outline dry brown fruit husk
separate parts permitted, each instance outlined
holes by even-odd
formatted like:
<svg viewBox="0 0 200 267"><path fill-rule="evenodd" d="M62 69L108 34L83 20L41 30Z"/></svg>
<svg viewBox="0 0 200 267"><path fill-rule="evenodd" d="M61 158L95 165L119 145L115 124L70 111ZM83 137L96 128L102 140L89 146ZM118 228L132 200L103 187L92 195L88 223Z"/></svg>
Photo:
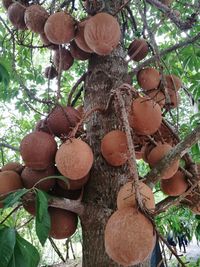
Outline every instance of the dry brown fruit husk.
<svg viewBox="0 0 200 267"><path fill-rule="evenodd" d="M53 50L58 50L59 48L59 46L50 42L47 38L45 34L46 33L41 33L40 36L41 41L43 45L47 46L48 49Z"/></svg>
<svg viewBox="0 0 200 267"><path fill-rule="evenodd" d="M129 116L129 120L130 126L134 129L137 134L145 135L149 135L153 134L157 131L161 124L162 120L162 115L160 106L151 99L149 97L145 96L146 97L139 97L135 99L132 103L131 108L131 112Z"/></svg>
<svg viewBox="0 0 200 267"><path fill-rule="evenodd" d="M161 180L161 190L166 194L170 196L178 196L184 193L187 189L189 185L188 184L186 181L185 177L182 171L177 171L174 176L169 179Z"/></svg>
<svg viewBox="0 0 200 267"><path fill-rule="evenodd" d="M70 43L70 47L69 47L71 55L72 55L74 59L80 60L85 61L83 60L88 60L90 58L91 54L84 51L79 48L75 42L76 41L73 41Z"/></svg>
<svg viewBox="0 0 200 267"><path fill-rule="evenodd" d="M46 119L43 119L39 120L36 124L35 129L36 131L40 131L45 132L49 134L52 134L49 129L47 125Z"/></svg>
<svg viewBox="0 0 200 267"><path fill-rule="evenodd" d="M76 214L72 212L65 210L57 208L49 207L49 213L51 222L51 226L49 235L54 238L57 239L61 239L68 238L72 235L73 235L76 230L78 222L78 218Z"/></svg>
<svg viewBox="0 0 200 267"><path fill-rule="evenodd" d="M88 174L92 166L94 160L93 153L89 145L80 139L76 139L74 138L69 140L68 140L63 144L61 146L58 150L56 154L56 164L59 171L63 176L68 177L68 178L73 180L77 180L82 178Z"/></svg>
<svg viewBox="0 0 200 267"><path fill-rule="evenodd" d="M22 174L21 173L24 167L23 165L17 162L9 162L3 166L1 170L2 172L5 171L14 171L18 173L18 174Z"/></svg>
<svg viewBox="0 0 200 267"><path fill-rule="evenodd" d="M44 75L46 78L51 80L52 79L53 79L58 76L58 73L54 66L49 66L45 68Z"/></svg>
<svg viewBox="0 0 200 267"><path fill-rule="evenodd" d="M118 44L120 39L121 33L119 24L116 18L106 13L99 13L92 17L86 22L84 32L84 37L87 44L96 54L101 55L109 55Z"/></svg>
<svg viewBox="0 0 200 267"><path fill-rule="evenodd" d="M41 6L36 4L30 6L26 9L24 18L27 28L36 33L43 33L44 31L44 27L45 23L49 16L48 12Z"/></svg>
<svg viewBox="0 0 200 267"><path fill-rule="evenodd" d="M75 109L74 108L69 106L65 107L61 106L56 106L50 113L47 119L47 125L51 132L56 136L61 137L62 135L66 135L66 137L69 133L76 125L79 121L81 117L80 113Z"/></svg>
<svg viewBox="0 0 200 267"><path fill-rule="evenodd" d="M53 61L58 71L59 69L60 67L61 69L62 70L67 70L73 65L74 59L71 54L70 51L64 48L60 48L62 49L57 50L54 52ZM60 62L61 59L61 64Z"/></svg>
<svg viewBox="0 0 200 267"><path fill-rule="evenodd" d="M128 207L121 210L116 211L109 219L106 225L105 232L105 248L108 255L116 262L124 266L130 266L138 264L144 262L151 254L155 245L155 240L154 231L153 227L151 223L143 214L136 210L132 208Z"/></svg>
<svg viewBox="0 0 200 267"><path fill-rule="evenodd" d="M153 68L148 67L139 71L137 75L138 84L145 90L150 90L154 89L158 87L160 82L160 74L157 70Z"/></svg>
<svg viewBox="0 0 200 267"><path fill-rule="evenodd" d="M24 20L24 16L26 8L26 7L21 4L17 2L16 2L9 6L7 13L8 15L8 17L13 26L17 29L23 30L26 29L26 25Z"/></svg>
<svg viewBox="0 0 200 267"><path fill-rule="evenodd" d="M176 91L172 89L168 88L167 88L170 99L170 101L169 108L172 109L177 108L180 103L181 99L180 98L179 92Z"/></svg>
<svg viewBox="0 0 200 267"><path fill-rule="evenodd" d="M87 18L86 20L84 20L78 23L77 27L77 31L76 34L75 39L74 39L78 47L84 51L88 53L93 53L92 48L91 50L85 41L84 34L85 23L86 24L88 20Z"/></svg>
<svg viewBox="0 0 200 267"><path fill-rule="evenodd" d="M104 158L110 165L115 166L120 166L126 163L128 156L127 157L128 149L126 134L122 131L118 130L113 130L105 135L103 138L101 142L101 152Z"/></svg>
<svg viewBox="0 0 200 267"><path fill-rule="evenodd" d="M118 193L117 198L117 206L118 210L125 209L123 208L130 207L137 208L137 205L135 193L135 189L132 180L121 187ZM155 202L153 193L150 187L149 187L145 184L143 182L139 182L139 186L138 188L141 195L142 203L143 201L144 207L145 207L150 210L154 210L155 208Z"/></svg>
<svg viewBox="0 0 200 267"><path fill-rule="evenodd" d="M43 170L50 166L50 165L54 165L56 150L57 152L57 145L53 137L50 135L44 132L39 131L35 131L25 136L21 142L20 147L20 153L24 161L26 166L35 170Z"/></svg>
<svg viewBox="0 0 200 267"><path fill-rule="evenodd" d="M45 24L44 29L45 34L49 41L55 44L61 45L62 44L68 43L74 38L75 34L75 23L72 17L68 14L63 11L61 11L50 15Z"/></svg>
<svg viewBox="0 0 200 267"><path fill-rule="evenodd" d="M148 47L148 43L143 39L135 39L129 46L128 50L128 54L132 60L136 61L138 62L146 57L148 53L149 48Z"/></svg>
<svg viewBox="0 0 200 267"><path fill-rule="evenodd" d="M147 158L148 162L152 168L153 167L160 161L160 160L164 158L167 153L172 149L172 146L166 143L162 144L158 144L155 148L154 147L148 155ZM178 171L179 165L179 160L174 160L167 169L162 175L161 178L163 179L167 179L172 178L174 174Z"/></svg>
<svg viewBox="0 0 200 267"><path fill-rule="evenodd" d="M27 167L26 166L21 175L24 187L28 189L32 188L37 182L36 188L46 191L48 191L53 187L55 183L55 179L52 178L50 179L45 180L39 183L38 182L44 178L48 177L49 176L55 176L57 173L57 171L55 167L53 166L51 166L46 169L47 170L39 171L33 170Z"/></svg>

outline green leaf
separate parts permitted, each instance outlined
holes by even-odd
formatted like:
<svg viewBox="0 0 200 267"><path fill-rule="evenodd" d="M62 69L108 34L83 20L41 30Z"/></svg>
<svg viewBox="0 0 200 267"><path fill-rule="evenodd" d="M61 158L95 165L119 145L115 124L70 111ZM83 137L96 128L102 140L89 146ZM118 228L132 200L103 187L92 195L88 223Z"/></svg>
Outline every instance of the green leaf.
<svg viewBox="0 0 200 267"><path fill-rule="evenodd" d="M21 197L27 193L27 192L31 190L27 189L23 188L24 189L21 189L15 192L10 194L3 200L4 208L7 208L12 206L21 199Z"/></svg>
<svg viewBox="0 0 200 267"><path fill-rule="evenodd" d="M9 267L37 267L39 263L40 259L40 256L36 248L31 244L23 238L16 232L16 242L13 255L8 266Z"/></svg>
<svg viewBox="0 0 200 267"><path fill-rule="evenodd" d="M1 226L0 231L0 266L3 267L8 267L8 264L12 256L14 249L16 241L16 233L14 228L3 227L3 229Z"/></svg>
<svg viewBox="0 0 200 267"><path fill-rule="evenodd" d="M50 217L48 211L48 195L43 192L44 191L38 190L36 192L36 233L41 244L42 244L43 247L49 234L50 228Z"/></svg>

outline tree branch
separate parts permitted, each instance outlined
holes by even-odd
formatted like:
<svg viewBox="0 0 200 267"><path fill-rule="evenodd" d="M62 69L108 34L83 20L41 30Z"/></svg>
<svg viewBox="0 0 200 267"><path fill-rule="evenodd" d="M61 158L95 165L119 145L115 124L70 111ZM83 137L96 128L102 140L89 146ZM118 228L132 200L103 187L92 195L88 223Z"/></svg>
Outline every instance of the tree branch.
<svg viewBox="0 0 200 267"><path fill-rule="evenodd" d="M162 57L169 53L194 43L195 42L200 39L200 33L198 33L198 34L191 38L191 37L186 39L186 40L168 48L164 50L160 51L160 57ZM152 56L152 57L146 60L141 64L132 70L129 74L132 75L136 74L140 69L156 61L156 56Z"/></svg>
<svg viewBox="0 0 200 267"><path fill-rule="evenodd" d="M0 143L0 147L5 147L17 152L19 152L19 148L17 147L15 147L11 145L4 143Z"/></svg>
<svg viewBox="0 0 200 267"><path fill-rule="evenodd" d="M155 183L159 180L161 176L171 164L173 161L178 159L182 157L192 145L194 145L200 138L200 124L196 129L191 132L186 138L175 146L163 159L159 161L156 165L150 172L146 177L146 183L151 187L153 187Z"/></svg>
<svg viewBox="0 0 200 267"><path fill-rule="evenodd" d="M196 16L197 18L198 11L197 13L193 13L190 17L188 17L186 21L182 22L184 21L180 20L175 11L170 8L164 4L160 1L156 0L147 0L145 1L152 5L158 9L168 17L180 30L184 31L189 29L192 28L197 19Z"/></svg>

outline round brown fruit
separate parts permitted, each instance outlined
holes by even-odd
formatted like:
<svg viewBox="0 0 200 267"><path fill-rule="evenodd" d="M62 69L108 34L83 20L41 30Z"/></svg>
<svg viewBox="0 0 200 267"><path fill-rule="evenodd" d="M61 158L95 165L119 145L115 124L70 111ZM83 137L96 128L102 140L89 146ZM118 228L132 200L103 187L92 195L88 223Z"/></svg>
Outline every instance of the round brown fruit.
<svg viewBox="0 0 200 267"><path fill-rule="evenodd" d="M55 183L55 179L51 178L52 179L48 179L39 183L38 182L44 178L49 177L47 176L52 176L56 175L56 168L53 166L51 166L46 169L47 170L39 171L33 170L27 167L24 169L21 175L22 181L25 188L29 189L32 188L37 182L36 188L46 191L50 190L54 185Z"/></svg>
<svg viewBox="0 0 200 267"><path fill-rule="evenodd" d="M80 179L76 180L67 179L67 183L63 182L65 181L59 180L58 181L59 186L66 190L74 190L81 189L87 182L89 178L89 175L86 175L86 176Z"/></svg>
<svg viewBox="0 0 200 267"><path fill-rule="evenodd" d="M130 181L120 188L120 191L118 192L117 201L117 207L119 210L129 207L137 208L136 198L135 193L135 189L132 181ZM150 210L154 210L155 208L155 202L153 193L151 189L147 185L142 182L140 182L139 185L139 191L141 195L142 201L145 207Z"/></svg>
<svg viewBox="0 0 200 267"><path fill-rule="evenodd" d="M2 0L3 7L7 10L12 3L13 5L13 1L11 0Z"/></svg>
<svg viewBox="0 0 200 267"><path fill-rule="evenodd" d="M93 153L89 145L80 139L74 139L68 140L63 144L61 146L58 150L56 154L56 164L59 171L62 175L68 177L68 178L73 180L77 180L82 178L88 174L92 166L94 158L93 157Z"/></svg>
<svg viewBox="0 0 200 267"><path fill-rule="evenodd" d="M141 60L145 58L148 53L148 49L149 50L147 42L143 39L135 39L130 45L128 49L128 54L132 60L139 62Z"/></svg>
<svg viewBox="0 0 200 267"><path fill-rule="evenodd" d="M9 162L3 166L1 170L2 172L5 171L14 171L18 173L18 174L22 174L21 173L24 167L23 166L23 165L17 162Z"/></svg>
<svg viewBox="0 0 200 267"><path fill-rule="evenodd" d="M74 59L71 54L70 51L64 48L62 48L60 49L55 51L53 58L53 61L57 69L61 68L61 70L67 70L73 65ZM60 62L61 60L61 64Z"/></svg>
<svg viewBox="0 0 200 267"><path fill-rule="evenodd" d="M182 80L181 82L180 78L173 74L169 75L166 75L165 77L167 85L167 87L173 90L177 91L181 88L182 84Z"/></svg>
<svg viewBox="0 0 200 267"><path fill-rule="evenodd" d="M74 38L75 34L75 24L73 18L68 14L63 11L61 11L50 15L45 24L44 29L45 34L49 41L55 44L61 45L62 44L68 43Z"/></svg>
<svg viewBox="0 0 200 267"><path fill-rule="evenodd" d="M148 67L149 68L145 68L139 71L137 75L138 84L145 90L150 90L154 89L158 87L160 82L160 74L156 69Z"/></svg>
<svg viewBox="0 0 200 267"><path fill-rule="evenodd" d="M24 20L24 16L26 8L26 7L21 4L17 2L11 4L8 9L8 17L13 26L17 29L21 29L22 30L26 29L26 25Z"/></svg>
<svg viewBox="0 0 200 267"><path fill-rule="evenodd" d="M177 107L180 103L180 96L178 92L172 89L168 88L168 90L167 88L170 99L170 108L172 109Z"/></svg>
<svg viewBox="0 0 200 267"><path fill-rule="evenodd" d="M26 211L30 214L34 216L36 216L36 204L34 200L30 201L23 202L23 206Z"/></svg>
<svg viewBox="0 0 200 267"><path fill-rule="evenodd" d="M51 80L52 79L53 79L58 76L58 73L54 66L49 66L45 68L44 75L46 78Z"/></svg>
<svg viewBox="0 0 200 267"><path fill-rule="evenodd" d="M52 189L48 192L49 194L54 196L66 198L74 200L77 200L81 195L81 189L77 190L71 190L65 189L60 186L59 185L57 182L56 183ZM57 180L58 182L58 179Z"/></svg>
<svg viewBox="0 0 200 267"><path fill-rule="evenodd" d="M25 136L21 142L20 147L20 152L26 166L35 170L43 170L54 164L55 156L57 149L57 145L54 139L51 135L48 134L43 132L36 131L34 132L29 134Z"/></svg>
<svg viewBox="0 0 200 267"><path fill-rule="evenodd" d="M41 41L45 47L46 45L48 49L53 50L58 50L59 48L59 46L50 42L47 38L45 34L46 33L40 33L40 37Z"/></svg>
<svg viewBox="0 0 200 267"><path fill-rule="evenodd" d="M89 19L85 25L84 34L85 40L87 44L96 54L101 55L109 55L118 44L120 39L121 33L119 24L116 18L106 13L99 13Z"/></svg>
<svg viewBox="0 0 200 267"><path fill-rule="evenodd" d="M36 124L35 129L37 131L47 132L45 133L51 134L51 133L47 125L47 123L45 119L43 119L39 120Z"/></svg>
<svg viewBox="0 0 200 267"><path fill-rule="evenodd" d="M135 265L141 263L147 259L151 254L155 245L155 239L153 227L151 223L144 215L139 212L129 207L121 210L116 211L109 219L106 225L105 232L105 248L108 255L116 262L121 265L126 266Z"/></svg>
<svg viewBox="0 0 200 267"><path fill-rule="evenodd" d="M48 117L47 122L48 127L52 133L56 136L60 137L63 135L68 135L72 128L76 126L76 125L79 121L81 117L80 113L75 109L74 108L69 106L65 107L61 106L56 106L51 112Z"/></svg>
<svg viewBox="0 0 200 267"><path fill-rule="evenodd" d="M148 97L146 96L144 97L139 97L132 102L131 111L131 113L129 119L130 126L135 130L137 134L145 135L149 135L153 134L157 131L161 124L162 120L162 115L160 106Z"/></svg>
<svg viewBox="0 0 200 267"><path fill-rule="evenodd" d="M47 11L41 6L36 4L30 6L26 9L24 18L27 28L36 33L43 33L44 31L44 27L45 23L48 18L49 15Z"/></svg>
<svg viewBox="0 0 200 267"><path fill-rule="evenodd" d="M84 34L84 30L86 22L87 24L88 19L85 20L80 22L79 21L77 28L77 32L75 37L75 41L78 47L82 50L88 53L93 53L93 52L89 47L85 41Z"/></svg>
<svg viewBox="0 0 200 267"><path fill-rule="evenodd" d="M74 58L78 60L83 60L81 61L88 60L90 58L91 54L84 51L80 49L77 45L75 41L72 41L70 44L70 52L73 57Z"/></svg>
<svg viewBox="0 0 200 267"><path fill-rule="evenodd" d="M119 130L113 130L105 135L102 140L101 143L101 152L104 158L110 165L115 166L120 166L126 163L127 159L128 148L126 134L123 132Z"/></svg>
<svg viewBox="0 0 200 267"><path fill-rule="evenodd" d="M162 108L164 107L165 103L165 96L162 91L161 91L157 89L149 91L146 92L146 94L153 100Z"/></svg>
<svg viewBox="0 0 200 267"><path fill-rule="evenodd" d="M61 239L68 238L72 235L73 235L76 230L78 221L77 215L75 213L65 210L57 208L50 207L49 210L50 217L51 221L50 236L56 239Z"/></svg>
<svg viewBox="0 0 200 267"><path fill-rule="evenodd" d="M153 148L147 157L148 162L152 168L153 167L154 167L160 160L164 158L167 153L172 149L172 146L166 143L162 144L158 144L155 148ZM172 178L174 174L178 171L179 165L179 160L175 160L167 169L161 176L162 179L167 179Z"/></svg>
<svg viewBox="0 0 200 267"><path fill-rule="evenodd" d="M186 181L184 177L184 175L181 171L177 171L174 176L169 179L163 180L161 180L161 190L166 194L170 196L178 196L182 194L186 191L188 187L188 183Z"/></svg>
<svg viewBox="0 0 200 267"><path fill-rule="evenodd" d="M14 171L9 170L7 171L0 172L0 195L2 194L6 194L12 191L17 190L23 188L22 181L21 182L21 177Z"/></svg>

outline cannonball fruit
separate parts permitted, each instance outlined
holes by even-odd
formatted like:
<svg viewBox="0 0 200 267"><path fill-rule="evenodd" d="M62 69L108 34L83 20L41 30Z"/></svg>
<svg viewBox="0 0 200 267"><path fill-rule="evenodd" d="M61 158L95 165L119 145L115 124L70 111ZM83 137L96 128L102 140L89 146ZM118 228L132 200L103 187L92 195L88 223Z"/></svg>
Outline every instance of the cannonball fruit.
<svg viewBox="0 0 200 267"><path fill-rule="evenodd" d="M55 156L57 149L57 145L53 137L45 132L35 131L25 136L21 142L20 147L20 153L24 161L26 166L35 170L43 170L45 169L54 163Z"/></svg>
<svg viewBox="0 0 200 267"><path fill-rule="evenodd" d="M139 97L132 102L131 111L130 115L129 116L129 122L131 127L135 130L137 134L145 135L149 135L153 134L157 131L161 124L162 120L162 115L160 106L151 99L149 97L145 96L146 97Z"/></svg>
<svg viewBox="0 0 200 267"><path fill-rule="evenodd" d="M167 85L167 87L173 90L177 91L181 88L182 84L182 80L181 82L180 78L173 74L169 75L166 75L165 77Z"/></svg>
<svg viewBox="0 0 200 267"><path fill-rule="evenodd" d="M101 143L101 152L103 156L108 163L113 166L120 166L124 164L127 160L128 147L127 143L126 134L123 132L119 130L113 130L105 135L102 140Z"/></svg>
<svg viewBox="0 0 200 267"><path fill-rule="evenodd" d="M72 129L79 121L81 117L80 113L75 109L72 107L70 107L56 106L50 113L47 119L47 125L51 132L56 136L60 137L63 135L68 135L69 133Z"/></svg>
<svg viewBox="0 0 200 267"><path fill-rule="evenodd" d="M22 30L26 29L26 25L24 20L24 16L26 8L26 7L21 4L17 2L11 4L8 9L8 17L13 26L17 29L21 29Z"/></svg>
<svg viewBox="0 0 200 267"><path fill-rule="evenodd" d="M151 254L153 250L155 244L155 240L153 227L151 223L144 215L139 212L129 207L117 211L110 217L106 225L105 232L105 249L110 258L111 258L116 262L124 266L130 266L138 264L146 260Z"/></svg>
<svg viewBox="0 0 200 267"><path fill-rule="evenodd" d="M148 53L148 46L147 42L143 39L135 39L130 45L128 49L128 54L132 60L137 61L137 62L145 58Z"/></svg>
<svg viewBox="0 0 200 267"><path fill-rule="evenodd" d="M10 171L6 171L0 172L0 195L2 194L6 194L12 191L17 190L23 188L22 181L21 182L21 177L14 171L8 170Z"/></svg>
<svg viewBox="0 0 200 267"><path fill-rule="evenodd" d="M58 76L58 73L56 69L54 68L56 67L50 66L48 67L46 67L44 72L44 76L48 79L53 79Z"/></svg>
<svg viewBox="0 0 200 267"><path fill-rule="evenodd" d="M88 53L92 53L93 52L92 49L90 49L85 40L84 33L85 25L87 22L87 20L85 20L80 22L79 22L77 27L77 31L76 34L75 39L74 39L78 47L82 50Z"/></svg>
<svg viewBox="0 0 200 267"><path fill-rule="evenodd" d="M153 90L146 91L146 94L153 100L162 108L165 106L165 96L163 92L157 89Z"/></svg>
<svg viewBox="0 0 200 267"><path fill-rule="evenodd" d="M13 1L11 0L2 0L3 7L7 10L12 3L13 5Z"/></svg>
<svg viewBox="0 0 200 267"><path fill-rule="evenodd" d="M119 210L123 209L127 207L131 207L136 208L137 206L135 193L135 189L133 184L134 183L130 181L120 188L120 191L118 192L117 201L117 207ZM154 210L155 208L155 203L154 196L152 191L147 185L142 182L140 182L139 185L139 191L141 195L142 201L144 205L147 209Z"/></svg>
<svg viewBox="0 0 200 267"><path fill-rule="evenodd" d="M22 181L25 188L29 189L31 188L37 183L36 187L39 189L46 191L50 190L54 185L55 183L55 179L52 178L50 179L45 180L39 183L38 183L38 182L44 178L49 177L47 176L52 176L56 175L56 169L54 166L50 166L45 170L39 171L33 170L27 167L26 166L21 175Z"/></svg>
<svg viewBox="0 0 200 267"><path fill-rule="evenodd" d="M56 154L56 164L59 171L62 175L68 177L68 178L73 180L77 180L82 178L88 174L92 166L93 162L93 153L89 145L80 139L77 139L73 138L73 139L68 140L63 144L61 146L58 150Z"/></svg>
<svg viewBox="0 0 200 267"><path fill-rule="evenodd" d="M77 200L80 197L81 193L81 189L77 190L71 190L65 189L62 187L56 182L56 184L54 186L48 193L54 196L66 198L73 200ZM57 181L59 181L58 178ZM73 180L74 182L76 181L74 180ZM71 179L70 181L72 181Z"/></svg>
<svg viewBox="0 0 200 267"><path fill-rule="evenodd" d="M49 41L55 44L61 45L62 44L68 43L74 38L75 34L75 24L73 18L68 14L63 11L60 11L49 16L49 17L46 22L44 27L44 31Z"/></svg>
<svg viewBox="0 0 200 267"><path fill-rule="evenodd" d="M14 171L18 173L18 174L22 174L21 173L24 167L22 166L23 165L17 162L9 162L3 166L1 170L2 172L5 171Z"/></svg>
<svg viewBox="0 0 200 267"><path fill-rule="evenodd" d="M158 87L160 82L160 74L157 70L153 68L148 67L139 71L137 75L138 84L145 90L150 90L154 89Z"/></svg>
<svg viewBox="0 0 200 267"><path fill-rule="evenodd" d="M110 15L106 13L99 13L88 19L88 20L85 25L84 33L84 37L87 44L96 54L101 55L109 55L118 44L119 42L121 33L119 24L117 21L117 19Z"/></svg>
<svg viewBox="0 0 200 267"><path fill-rule="evenodd" d="M167 88L170 99L170 108L172 109L177 107L180 103L180 97L179 92L176 91L172 89L168 88L168 90Z"/></svg>
<svg viewBox="0 0 200 267"><path fill-rule="evenodd" d="M178 196L184 193L187 189L188 188L188 184L185 179L184 175L181 171L177 171L174 176L173 176L169 179L161 180L161 190L166 194L170 196Z"/></svg>
<svg viewBox="0 0 200 267"><path fill-rule="evenodd" d="M73 65L74 59L71 54L70 51L64 48L62 48L57 50L56 50L53 57L53 61L58 71L60 67L61 70L67 70Z"/></svg>
<svg viewBox="0 0 200 267"><path fill-rule="evenodd" d="M44 31L44 26L46 21L48 17L49 16L47 11L42 6L38 5L35 4L28 7L27 8L25 12L25 16L24 17L27 28L36 33L43 33Z"/></svg>
<svg viewBox="0 0 200 267"><path fill-rule="evenodd" d="M77 215L75 213L65 210L57 208L50 207L49 209L50 219L51 221L50 236L56 239L62 239L70 237L76 230L78 221Z"/></svg>
<svg viewBox="0 0 200 267"><path fill-rule="evenodd" d="M40 37L41 41L44 46L47 46L48 49L53 50L58 50L59 48L59 46L50 42L47 38L45 34L46 33L40 33Z"/></svg>
<svg viewBox="0 0 200 267"><path fill-rule="evenodd" d="M172 146L166 143L162 144L158 144L155 148L153 148L147 157L147 160L151 167L154 167L160 160L164 158L167 153L172 149ZM178 171L179 165L179 160L175 160L167 169L161 176L162 179L167 179L172 178L173 175Z"/></svg>
<svg viewBox="0 0 200 267"><path fill-rule="evenodd" d="M57 182L59 186L66 190L74 190L81 189L87 182L89 178L89 175L86 175L86 176L80 179L76 180L67 179L67 183L61 180L58 180Z"/></svg>
<svg viewBox="0 0 200 267"><path fill-rule="evenodd" d="M86 60L90 58L91 54L84 51L80 49L77 45L75 41L72 41L70 44L70 52L73 58L78 60L82 60L82 61Z"/></svg>

